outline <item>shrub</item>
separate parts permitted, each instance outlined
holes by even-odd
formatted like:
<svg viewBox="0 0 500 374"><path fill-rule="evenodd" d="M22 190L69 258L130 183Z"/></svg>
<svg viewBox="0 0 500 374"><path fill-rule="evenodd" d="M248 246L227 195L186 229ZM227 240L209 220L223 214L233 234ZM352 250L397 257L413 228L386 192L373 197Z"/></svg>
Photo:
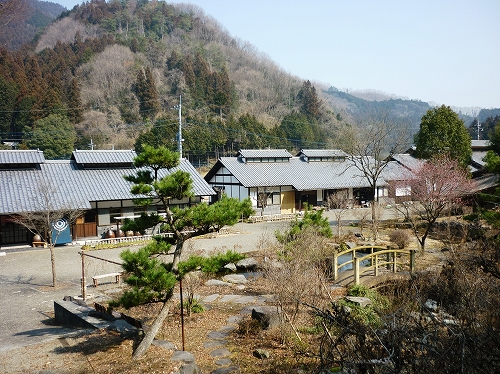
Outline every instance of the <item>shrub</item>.
<svg viewBox="0 0 500 374"><path fill-rule="evenodd" d="M188 298L188 300L184 301L183 304L185 310L187 311L188 315L191 315L191 313L201 313L205 311L205 309L203 305L197 299L193 298Z"/></svg>
<svg viewBox="0 0 500 374"><path fill-rule="evenodd" d="M262 329L260 322L258 320L250 318L246 318L241 320L238 324L238 326L237 333L243 335L257 335Z"/></svg>
<svg viewBox="0 0 500 374"><path fill-rule="evenodd" d="M211 256L207 258L206 257L194 255L189 257L186 261L183 261L178 264L178 270L180 274L185 274L191 271L199 269L204 273L209 273L214 274L222 272L224 268L224 266L230 263L235 263L247 256L230 250L229 251Z"/></svg>
<svg viewBox="0 0 500 374"><path fill-rule="evenodd" d="M397 245L401 249L405 248L409 243L410 239L410 235L407 230L395 230L391 232L390 231L389 236L390 240Z"/></svg>

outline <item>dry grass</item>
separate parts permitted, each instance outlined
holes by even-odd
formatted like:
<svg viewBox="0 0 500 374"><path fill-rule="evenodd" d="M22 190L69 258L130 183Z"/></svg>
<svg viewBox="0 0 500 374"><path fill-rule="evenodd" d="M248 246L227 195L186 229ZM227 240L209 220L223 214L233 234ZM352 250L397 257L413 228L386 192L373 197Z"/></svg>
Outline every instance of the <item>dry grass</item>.
<svg viewBox="0 0 500 374"><path fill-rule="evenodd" d="M152 345L141 360L132 360L132 353L141 338L123 338L118 333L102 330L89 334L72 337L66 337L40 344L0 353L0 371L7 373L29 373L33 372L68 373L175 373L180 368L180 363L170 361L174 350ZM231 352L230 358L234 365L238 365L243 373L287 373L310 372L318 365L318 352L320 332L315 324L314 316L306 309L302 308L294 320L293 324L286 323L283 328L270 330L255 330L249 329L244 334L235 330L227 340L226 346ZM228 317L238 315L242 306L229 303L214 303L205 312L185 317L185 349L193 354L205 374L217 369L216 359L209 354L214 348L205 348L203 343L211 340L207 336L209 332L216 331L227 324ZM196 293L201 295L220 294L265 295L274 294L273 285L261 276L249 284L244 290L239 291L235 288L208 287L203 285L196 289ZM173 343L178 350L182 349L181 325L178 305L173 305L170 314L156 338ZM159 309L161 305L149 305L128 310L127 314L143 320L148 324ZM441 263L440 252L421 257L416 261L421 269ZM270 351L270 359L258 359L251 354L257 347ZM434 247L438 244L428 240L428 247ZM345 291L340 289L337 295L329 295L334 298ZM381 235L381 241L388 241L387 236ZM409 248L416 247L416 242L411 242Z"/></svg>

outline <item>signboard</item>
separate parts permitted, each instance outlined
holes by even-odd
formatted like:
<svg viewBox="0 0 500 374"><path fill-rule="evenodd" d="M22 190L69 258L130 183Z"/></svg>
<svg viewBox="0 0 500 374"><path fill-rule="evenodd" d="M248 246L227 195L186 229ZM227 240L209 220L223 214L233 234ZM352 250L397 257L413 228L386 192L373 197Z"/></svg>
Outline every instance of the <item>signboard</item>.
<svg viewBox="0 0 500 374"><path fill-rule="evenodd" d="M72 242L69 224L67 220L62 218L52 224L52 242L54 245L70 243Z"/></svg>

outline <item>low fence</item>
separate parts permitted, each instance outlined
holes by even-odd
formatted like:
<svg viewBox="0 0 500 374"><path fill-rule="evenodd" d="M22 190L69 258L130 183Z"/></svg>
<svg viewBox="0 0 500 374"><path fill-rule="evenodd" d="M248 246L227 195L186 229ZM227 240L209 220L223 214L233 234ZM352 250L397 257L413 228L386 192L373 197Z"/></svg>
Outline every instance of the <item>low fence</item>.
<svg viewBox="0 0 500 374"><path fill-rule="evenodd" d="M261 215L250 216L249 221L253 223L262 222L279 221L283 221L292 220L299 216L300 216L300 214L292 213L288 214L283 214Z"/></svg>
<svg viewBox="0 0 500 374"><path fill-rule="evenodd" d="M131 236L121 237L116 238L96 239L85 240L85 246L93 248L102 245L108 244L129 243L135 243L135 242L139 243L149 241L151 241L153 237L157 236L164 237L173 237L173 233L162 233L153 235Z"/></svg>

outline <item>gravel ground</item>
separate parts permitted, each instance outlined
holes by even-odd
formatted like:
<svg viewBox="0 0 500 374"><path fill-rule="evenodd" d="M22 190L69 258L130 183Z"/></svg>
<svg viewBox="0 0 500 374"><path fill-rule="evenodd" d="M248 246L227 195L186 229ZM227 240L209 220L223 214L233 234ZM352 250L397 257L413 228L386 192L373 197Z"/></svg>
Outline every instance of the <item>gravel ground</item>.
<svg viewBox="0 0 500 374"><path fill-rule="evenodd" d="M61 373L78 372L75 368L82 368L86 366L84 357L74 354L73 358L57 353L59 347L67 345L73 338L74 330L51 325L51 314L53 310L53 301L61 299L67 295L80 295L81 261L80 246L67 246L56 249L56 260L59 285L56 289L47 286L51 284L50 260L49 251L45 249L17 248L2 248L0 259L0 328L0 373L29 373L33 372L52 373ZM222 249L233 250L244 253L256 251L275 241L273 232L287 228L290 222L281 221L249 224L241 223L231 227L225 232L211 237L192 239L187 244L185 255L195 252L209 252ZM349 223L369 214L371 209L366 208L347 211L343 216L343 225L345 230L359 230L348 226ZM119 254L123 249L94 251L94 254L119 262ZM334 211L324 212L332 226L336 226L336 216ZM394 216L392 209L383 209L382 219L388 219Z"/></svg>

